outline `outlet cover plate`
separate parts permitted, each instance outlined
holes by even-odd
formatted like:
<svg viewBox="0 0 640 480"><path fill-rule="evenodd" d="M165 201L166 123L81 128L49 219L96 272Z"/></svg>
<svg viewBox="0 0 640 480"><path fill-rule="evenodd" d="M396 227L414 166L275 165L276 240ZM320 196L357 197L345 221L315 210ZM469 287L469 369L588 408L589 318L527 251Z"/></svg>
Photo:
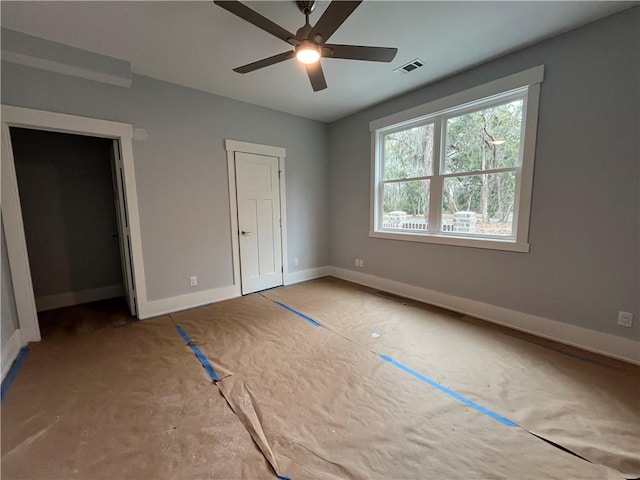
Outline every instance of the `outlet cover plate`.
<svg viewBox="0 0 640 480"><path fill-rule="evenodd" d="M633 319L633 314L629 312L625 312L621 311L620 310L617 323L619 326L628 327L632 327Z"/></svg>

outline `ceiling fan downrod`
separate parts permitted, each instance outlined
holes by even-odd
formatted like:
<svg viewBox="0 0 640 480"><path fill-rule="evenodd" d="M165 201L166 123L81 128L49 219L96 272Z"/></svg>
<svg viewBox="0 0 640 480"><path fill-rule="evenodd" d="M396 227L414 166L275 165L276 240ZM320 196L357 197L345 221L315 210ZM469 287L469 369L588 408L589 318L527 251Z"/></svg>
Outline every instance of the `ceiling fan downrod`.
<svg viewBox="0 0 640 480"><path fill-rule="evenodd" d="M303 0L297 0L296 3L301 12L307 17L307 24L308 22L308 18L311 13L315 10L316 3L315 0L311 0L307 1Z"/></svg>

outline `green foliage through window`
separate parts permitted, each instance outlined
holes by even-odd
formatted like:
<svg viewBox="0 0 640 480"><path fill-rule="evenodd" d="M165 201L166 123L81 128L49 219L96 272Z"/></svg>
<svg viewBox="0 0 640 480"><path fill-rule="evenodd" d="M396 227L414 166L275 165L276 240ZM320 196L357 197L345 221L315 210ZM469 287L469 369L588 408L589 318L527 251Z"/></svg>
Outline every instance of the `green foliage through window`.
<svg viewBox="0 0 640 480"><path fill-rule="evenodd" d="M430 121L382 135L382 228L391 229L426 230L429 220L430 201L438 201L441 213L438 231L473 233L495 235L512 235L516 184L516 171L520 166L524 99L520 98L451 116L442 114ZM439 159L434 159L435 145L441 140L435 137L435 132L441 130L443 138ZM441 199L430 198L433 180L443 190Z"/></svg>

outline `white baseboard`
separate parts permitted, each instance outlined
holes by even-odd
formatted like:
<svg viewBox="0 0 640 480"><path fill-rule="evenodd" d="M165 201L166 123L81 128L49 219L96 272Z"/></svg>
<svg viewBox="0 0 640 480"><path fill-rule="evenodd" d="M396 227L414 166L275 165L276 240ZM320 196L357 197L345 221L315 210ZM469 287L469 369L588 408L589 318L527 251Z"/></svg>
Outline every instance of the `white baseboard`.
<svg viewBox="0 0 640 480"><path fill-rule="evenodd" d="M164 299L148 301L138 305L138 318L144 319L193 308L241 296L241 291L239 286L232 285L225 287L192 293Z"/></svg>
<svg viewBox="0 0 640 480"><path fill-rule="evenodd" d="M16 329L9 338L9 339L2 348L1 359L1 381L4 381L4 379L23 346L23 341L20 329Z"/></svg>
<svg viewBox="0 0 640 480"><path fill-rule="evenodd" d="M123 285L113 285L109 286L79 291L43 296L39 297L35 299L37 311L43 311L96 301L115 297L124 296L124 289Z"/></svg>
<svg viewBox="0 0 640 480"><path fill-rule="evenodd" d="M322 277L329 275L331 267L323 266L299 271L287 272L284 276L284 285L290 285L314 279Z"/></svg>
<svg viewBox="0 0 640 480"><path fill-rule="evenodd" d="M371 275L336 267L329 267L329 274L334 277L367 286L485 320L497 324L593 352L635 364L640 364L640 342L533 315L520 312L419 287Z"/></svg>
<svg viewBox="0 0 640 480"><path fill-rule="evenodd" d="M189 309L241 296L241 287L233 285L214 289L157 300L147 301L146 303L138 305L139 313L138 318L144 319ZM289 272L284 275L284 284L289 285L329 275L330 267L317 267L315 268L293 272Z"/></svg>

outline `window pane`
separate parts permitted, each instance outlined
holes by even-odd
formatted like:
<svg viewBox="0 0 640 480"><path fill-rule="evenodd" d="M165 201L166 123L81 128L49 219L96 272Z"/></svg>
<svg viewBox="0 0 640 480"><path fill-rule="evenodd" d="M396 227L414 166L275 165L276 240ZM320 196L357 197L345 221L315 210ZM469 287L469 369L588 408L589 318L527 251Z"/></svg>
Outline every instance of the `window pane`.
<svg viewBox="0 0 640 480"><path fill-rule="evenodd" d="M433 140L434 128L433 124L428 124L384 135L384 180L429 176L433 171Z"/></svg>
<svg viewBox="0 0 640 480"><path fill-rule="evenodd" d="M513 217L515 182L515 174L511 172L494 174L474 175L460 177L451 177L444 179L443 188L443 201L441 231L483 235L502 235L509 236L513 234Z"/></svg>
<svg viewBox="0 0 640 480"><path fill-rule="evenodd" d="M422 180L420 181L414 181L387 183L383 185L383 208L382 229L408 230L418 230L427 231L428 217L429 189L430 185L429 180Z"/></svg>
<svg viewBox="0 0 640 480"><path fill-rule="evenodd" d="M457 173L520 166L520 146L523 100L518 100L505 104L489 108L448 119L446 123L446 148L444 166L444 173Z"/></svg>

